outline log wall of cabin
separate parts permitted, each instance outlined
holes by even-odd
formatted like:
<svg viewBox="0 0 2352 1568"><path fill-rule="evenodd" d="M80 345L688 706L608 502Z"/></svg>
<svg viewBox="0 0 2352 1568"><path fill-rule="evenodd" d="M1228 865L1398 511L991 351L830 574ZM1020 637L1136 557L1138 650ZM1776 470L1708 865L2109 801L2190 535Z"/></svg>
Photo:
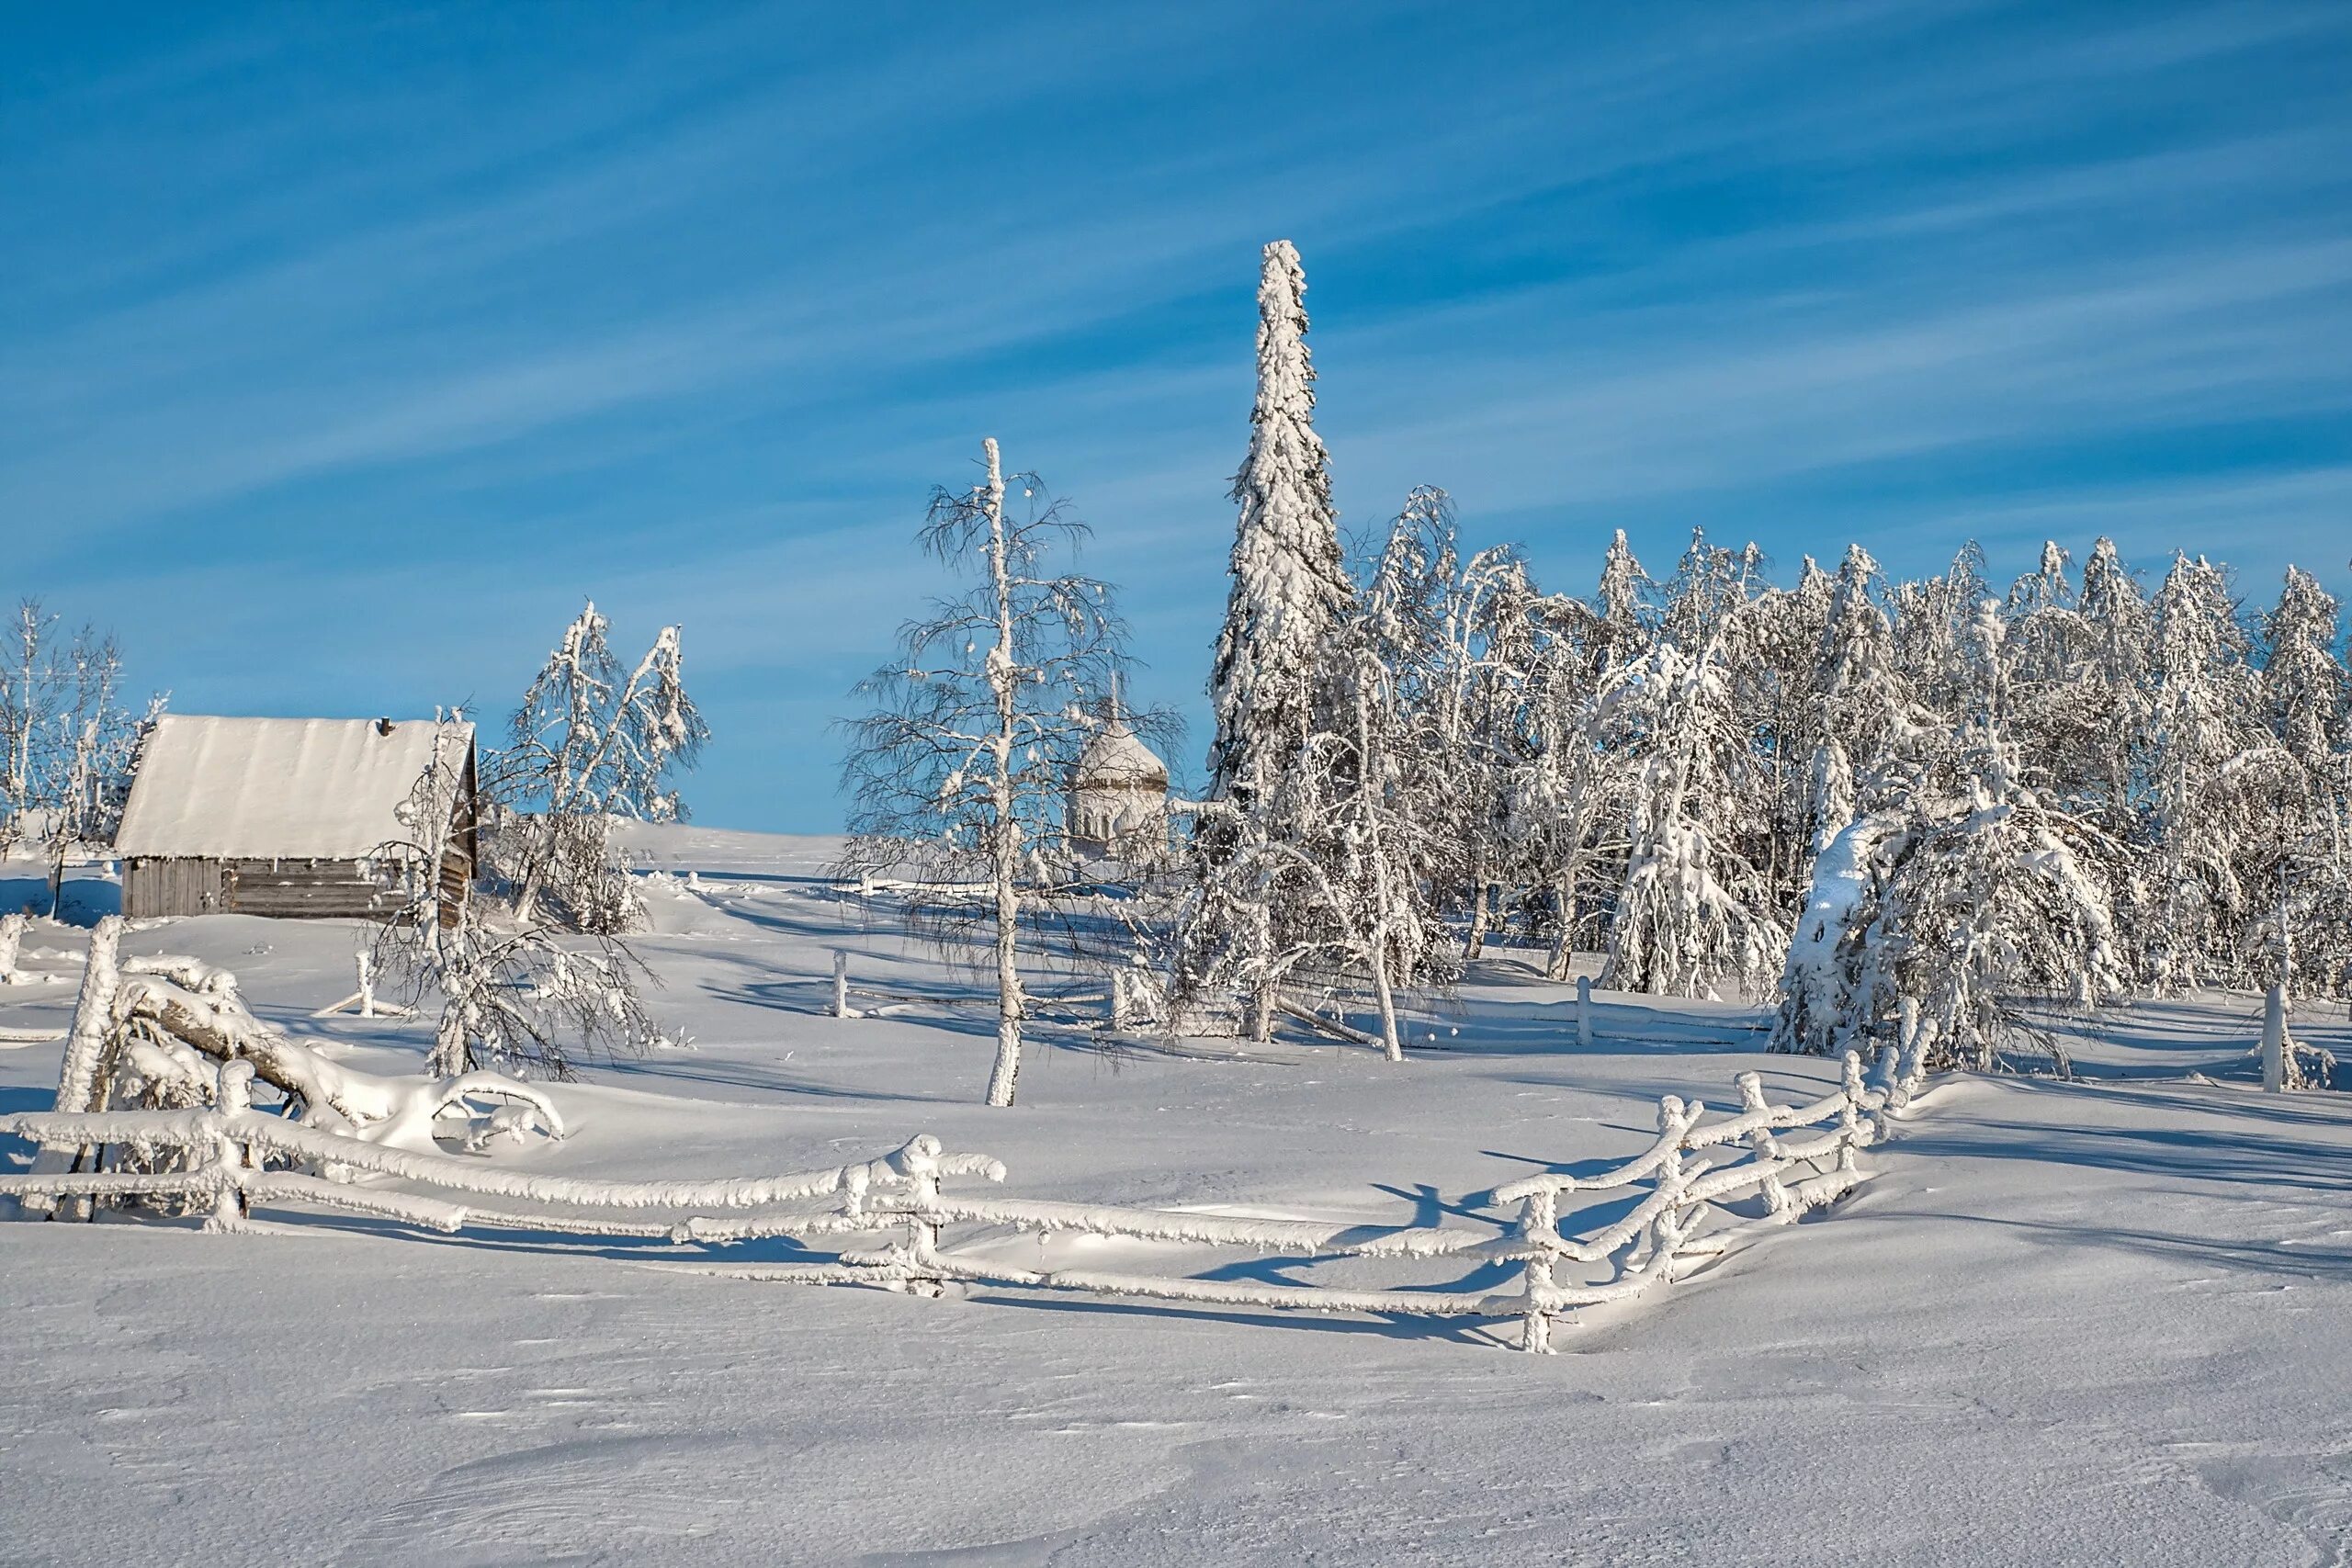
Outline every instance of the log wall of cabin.
<svg viewBox="0 0 2352 1568"><path fill-rule="evenodd" d="M225 863L213 858L151 858L128 859L123 869L123 905L125 916L134 919L222 912Z"/></svg>
<svg viewBox="0 0 2352 1568"><path fill-rule="evenodd" d="M398 867L390 863L375 863L354 860L241 860L229 863L225 906L232 912L266 917L292 919L346 917L389 919L404 908L407 899Z"/></svg>
<svg viewBox="0 0 2352 1568"><path fill-rule="evenodd" d="M131 919L232 912L274 918L391 918L406 901L396 865L337 859L214 859L189 857L128 860L124 869L124 913Z"/></svg>

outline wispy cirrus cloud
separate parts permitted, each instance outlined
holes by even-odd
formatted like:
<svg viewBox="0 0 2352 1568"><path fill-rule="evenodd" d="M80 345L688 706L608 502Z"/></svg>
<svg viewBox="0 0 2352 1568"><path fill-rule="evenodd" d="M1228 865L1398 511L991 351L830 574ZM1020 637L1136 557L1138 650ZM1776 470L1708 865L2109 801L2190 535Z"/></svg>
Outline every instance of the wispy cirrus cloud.
<svg viewBox="0 0 2352 1568"><path fill-rule="evenodd" d="M987 25L920 8L874 18L748 6L657 26L631 7L574 6L560 29L522 14L206 14L134 57L64 20L34 38L0 149L0 512L17 576L141 613L132 650L210 705L427 703L526 670L577 592L641 618L682 618L718 696L707 794L744 822L827 823L822 737L767 734L876 656L913 594L902 547L930 482L958 477L984 432L1077 496L1104 574L1125 579L1157 696L1188 698L1222 593L1228 479L1245 435L1255 247L1285 233L1306 249L1340 502L1360 526L1422 479L1454 487L1474 531L1520 537L1547 583L1580 585L1611 525L1669 551L1690 524L1759 539L1782 560L1860 537L1890 560L1939 560L1967 532L2025 552L2030 530L2097 529L2155 555L2202 528L2264 581L2291 555L2331 570L2351 457L2352 23L2336 6L2075 7L1957 3L1595 12L1093 6L1033 10ZM390 599L431 628L378 626L346 606ZM316 654L281 671L245 650L289 644Z"/></svg>

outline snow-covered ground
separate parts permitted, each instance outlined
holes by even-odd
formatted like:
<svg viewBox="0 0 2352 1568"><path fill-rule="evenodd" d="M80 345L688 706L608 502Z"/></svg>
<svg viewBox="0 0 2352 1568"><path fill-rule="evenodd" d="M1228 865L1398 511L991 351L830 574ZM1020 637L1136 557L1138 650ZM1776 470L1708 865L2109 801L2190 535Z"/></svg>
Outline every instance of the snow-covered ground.
<svg viewBox="0 0 2352 1568"><path fill-rule="evenodd" d="M0 1563L2352 1563L2352 1100L2316 1094L2267 1100L2247 1086L2254 1001L2234 996L2113 1012L2075 1046L2085 1080L1947 1079L1883 1149L1863 1192L1640 1305L1562 1336L1555 1358L1507 1353L1485 1329L976 1292L963 1301L755 1283L668 1270L691 1247L418 1235L350 1219L233 1237L160 1224L0 1224ZM1603 996L1595 1045L1576 1046L1569 998L1508 953L1479 965L1445 1017L1420 1016L1402 1067L1350 1046L1122 1045L1046 1030L1010 1112L978 1105L992 1040L980 1009L923 1002L883 1019L829 1019L831 950L847 947L856 984L909 997L971 998L970 985L827 892L825 842L677 829L639 838L656 878L655 1010L695 1044L601 1067L558 1093L573 1136L498 1157L509 1167L613 1176L760 1174L874 1156L922 1130L1007 1162L1007 1194L1387 1223L1432 1223L1499 1181L1625 1156L1647 1141L1660 1092L1728 1100L1734 1073L1754 1067L1780 1100L1831 1081L1826 1065L1764 1055L1753 1010ZM359 1066L414 1065L424 1026L304 1015L350 990L355 928L219 917L134 933L127 952L187 952L235 969L262 1016L343 1041ZM27 965L61 980L0 991L0 1031L60 1026L69 1011L82 932L42 924L27 940ZM60 1048L0 1041L0 1111L47 1106ZM1055 1258L1137 1267L1136 1245L1067 1238ZM2352 1053L2339 1016L2299 1020L2305 1037Z"/></svg>

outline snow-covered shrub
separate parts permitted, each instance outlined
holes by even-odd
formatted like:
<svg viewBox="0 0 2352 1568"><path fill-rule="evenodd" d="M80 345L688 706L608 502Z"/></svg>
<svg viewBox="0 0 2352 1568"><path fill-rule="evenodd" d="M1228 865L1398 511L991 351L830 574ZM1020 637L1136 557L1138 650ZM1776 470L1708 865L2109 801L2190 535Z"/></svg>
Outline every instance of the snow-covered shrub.
<svg viewBox="0 0 2352 1568"><path fill-rule="evenodd" d="M2034 1027L2023 1005L2030 999L2090 1007L2120 996L2125 981L2103 869L2116 850L2111 840L2016 781L2014 754L1981 735L1936 777L1921 778L1905 806L1851 824L1818 858L1812 893L1784 967L1774 1046L1822 1054L1896 1043L1907 1002L1916 1009L1929 1066L1992 1069L2020 1048L2065 1061L2052 1036Z"/></svg>

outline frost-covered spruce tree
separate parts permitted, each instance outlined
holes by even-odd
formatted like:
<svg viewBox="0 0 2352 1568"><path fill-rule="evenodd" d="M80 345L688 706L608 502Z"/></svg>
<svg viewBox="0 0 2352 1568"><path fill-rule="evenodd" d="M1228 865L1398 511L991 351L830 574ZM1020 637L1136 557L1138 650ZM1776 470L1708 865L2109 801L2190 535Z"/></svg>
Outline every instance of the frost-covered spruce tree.
<svg viewBox="0 0 2352 1568"><path fill-rule="evenodd" d="M2078 612L2082 625L2082 660L2075 689L2083 718L2074 730L2080 743L2072 754L2046 759L2049 776L2062 792L2081 801L2111 831L2126 830L2137 805L2141 751L2150 714L2155 625L2146 597L2120 558L2111 539L2098 538L2083 570Z"/></svg>
<svg viewBox="0 0 2352 1568"><path fill-rule="evenodd" d="M1811 824L1819 769L1837 761L1823 754L1823 713L1814 688L1836 582L1809 556L1803 558L1794 587L1764 589L1745 614L1741 657L1731 671L1736 705L1752 718L1765 812L1753 833L1756 863L1766 874L1778 908L1792 919L1800 906L1813 851Z"/></svg>
<svg viewBox="0 0 2352 1568"><path fill-rule="evenodd" d="M511 746L486 760L485 789L505 812L493 835L494 858L514 888L517 917L527 925L549 911L573 929L608 934L627 931L642 919L642 907L610 844L614 820L681 821L686 813L669 776L695 764L709 732L684 687L679 627L662 627L650 650L625 674L608 642L608 622L591 602L569 626L511 720Z"/></svg>
<svg viewBox="0 0 2352 1568"><path fill-rule="evenodd" d="M1296 753L1331 709L1329 654L1355 603L1337 529L1326 450L1313 425L1315 374L1306 343L1306 279L1297 252L1289 241L1266 245L1259 293L1258 378L1249 450L1230 492L1239 510L1230 564L1231 581L1227 614L1216 645L1210 689L1215 725L1209 761L1212 795L1246 800Z"/></svg>
<svg viewBox="0 0 2352 1568"><path fill-rule="evenodd" d="M1943 575L1894 586L1891 593L1895 665L1917 699L1931 713L1947 718L1971 711L1974 671L1966 650L1970 629L1984 604L1991 603L1999 615L2000 604L1989 588L1982 548L1973 540L1963 546Z"/></svg>
<svg viewBox="0 0 2352 1568"><path fill-rule="evenodd" d="M2294 991L2337 995L2352 992L2352 677L2337 656L2337 604L2310 574L2290 566L2279 600L2262 621L2261 697L2278 762L2268 813L2253 818L2265 830L2246 833L2241 844L2242 875L2252 894L2242 945L2267 954L2256 978L2284 983Z"/></svg>
<svg viewBox="0 0 2352 1568"><path fill-rule="evenodd" d="M1521 751L1525 683L1539 636L1535 613L1539 598L1515 548L1494 547L1460 560L1452 503L1442 489L1421 487L1413 491L1392 526L1363 593L1362 659L1369 658L1387 672L1379 682L1392 694L1380 702L1394 738L1387 748L1402 769L1402 794L1412 801L1430 848L1426 872L1448 908L1468 905L1467 953L1476 956L1489 929L1498 883L1511 875L1509 800L1511 768ZM1366 684L1360 669L1347 682L1351 703Z"/></svg>
<svg viewBox="0 0 2352 1568"><path fill-rule="evenodd" d="M2071 772L2090 751L2085 726L2102 721L2084 692L2082 681L2087 637L2070 572L2071 556L2054 542L2045 542L2037 570L2016 580L2002 607L2007 736L2022 756L2041 767L2062 761Z"/></svg>
<svg viewBox="0 0 2352 1568"><path fill-rule="evenodd" d="M1890 810L1854 818L1821 847L1811 862L1811 882L1795 921L1781 979L1771 1050L1839 1057L1849 1050L1870 1053L1881 1047L1883 1025L1898 1012L1900 994L1892 965L1900 943L1885 926L1884 894L1898 857L1912 840L1906 812Z"/></svg>
<svg viewBox="0 0 2352 1568"><path fill-rule="evenodd" d="M1589 643L1592 671L1597 677L1611 671L1628 668L1644 657L1657 631L1657 587L1632 551L1623 529L1616 530L1607 549L1593 602L1595 623Z"/></svg>
<svg viewBox="0 0 2352 1568"><path fill-rule="evenodd" d="M2248 823L2229 799L2237 764L2258 743L2256 683L2247 660L2248 646L2222 573L2205 559L2179 555L2154 601L2155 686L2152 694L2144 966L2151 984L2169 994L2235 976L2238 966L2231 940L2246 907L2236 864L2241 836Z"/></svg>
<svg viewBox="0 0 2352 1568"><path fill-rule="evenodd" d="M923 617L901 630L899 656L859 686L872 709L849 724L843 785L853 798L852 839L840 869L845 876L899 880L910 926L955 956L980 947L997 1002L996 1052L985 1097L991 1107L1014 1103L1030 1003L1020 970L1024 955L1045 956L1045 938L1071 929L1059 919L1086 881L1068 841L1064 798L1079 754L1100 723L1088 710L1114 691L1123 635L1108 584L1055 569L1086 535L1032 474L1005 478L996 441L983 442L983 479L967 489L935 491L921 538L923 548L968 583L963 592L933 602ZM1157 716L1128 716L1130 723L1158 724ZM1026 504L1013 508L1008 487Z"/></svg>
<svg viewBox="0 0 2352 1568"><path fill-rule="evenodd" d="M1271 1025L1275 953L1313 940L1313 932L1284 930L1285 919L1315 907L1312 898L1295 897L1284 872L1264 886L1251 880L1268 865L1236 871L1239 844L1304 842L1309 825L1283 818L1279 801L1298 798L1274 788L1318 732L1332 732L1339 707L1333 658L1355 604L1339 538L1326 452L1313 424L1315 375L1306 344L1306 279L1295 247L1283 240L1265 246L1258 299L1257 384L1249 450L1230 492L1238 508L1227 613L1216 646L1209 686L1215 728L1209 750L1209 808L1195 817L1200 883L1179 940L1175 988L1196 1021L1216 1015L1215 997L1244 975L1252 975L1249 1032L1262 1039Z"/></svg>
<svg viewBox="0 0 2352 1568"><path fill-rule="evenodd" d="M1544 601L1514 547L1495 547L1475 554L1457 580L1450 658L1463 738L1461 783L1438 799L1455 806L1451 830L1449 853L1450 863L1465 866L1472 909L1466 952L1476 956L1492 926L1510 918L1511 891L1536 882L1523 845L1513 832L1513 784L1518 769L1533 751L1531 683L1553 631Z"/></svg>
<svg viewBox="0 0 2352 1568"><path fill-rule="evenodd" d="M1721 637L1692 657L1670 642L1660 642L1642 662L1614 677L1604 695L1611 741L1640 760L1632 792L1627 869L1611 923L1604 986L1657 995L1713 996L1724 981L1758 988L1770 984L1783 959L1785 935L1776 924L1765 879L1733 848L1752 761L1745 723L1729 703Z"/></svg>
<svg viewBox="0 0 2352 1568"><path fill-rule="evenodd" d="M1923 719L1895 663L1892 623L1881 604L1883 582L1877 562L1857 544L1849 546L1832 587L1814 682L1819 725L1806 824L1808 840L1818 850L1843 829L1860 803L1873 804L1881 771L1899 759Z"/></svg>
<svg viewBox="0 0 2352 1568"><path fill-rule="evenodd" d="M2336 652L2338 605L2312 574L2290 565L2279 599L2262 622L2263 656L2260 686L2267 720L2274 737L2299 766L2315 774L2327 769L2352 741L2352 676Z"/></svg>

